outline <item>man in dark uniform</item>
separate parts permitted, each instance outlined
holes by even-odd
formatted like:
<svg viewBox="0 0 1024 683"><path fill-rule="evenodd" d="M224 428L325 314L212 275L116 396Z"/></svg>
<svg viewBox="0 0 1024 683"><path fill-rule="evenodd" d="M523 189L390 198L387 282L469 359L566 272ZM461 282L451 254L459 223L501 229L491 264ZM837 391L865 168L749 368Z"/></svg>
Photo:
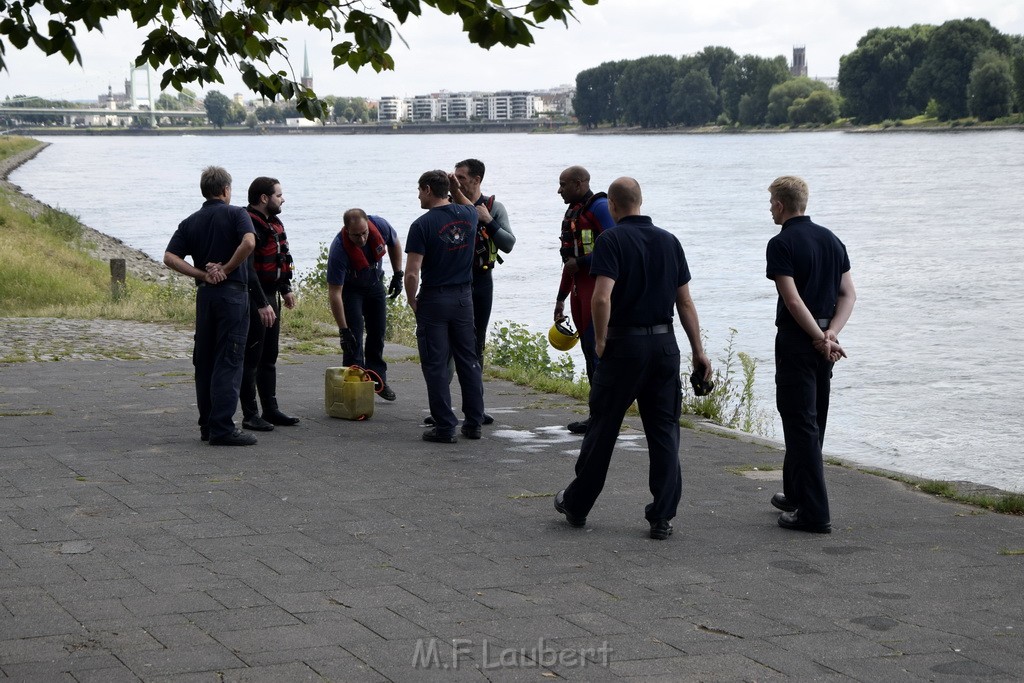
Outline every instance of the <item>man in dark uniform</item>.
<svg viewBox="0 0 1024 683"><path fill-rule="evenodd" d="M595 280L591 268L591 255L597 239L603 231L613 227L614 221L609 211L605 192L594 193L590 187L590 173L579 165L566 168L559 176L558 192L568 206L563 218L560 240L560 251L563 267L554 310L554 321L559 321L564 315L564 300L569 296L572 318L580 337L580 345L584 358L588 381L592 383L597 360L594 331L591 321L591 303ZM571 422L567 427L571 433L584 434L589 426L589 419Z"/></svg>
<svg viewBox="0 0 1024 683"><path fill-rule="evenodd" d="M594 372L589 399L590 421L575 468L575 479L555 496L554 507L574 526L581 527L602 490L620 427L627 409L636 399L648 442L649 458L649 483L654 499L645 509L651 538L663 540L672 533L671 519L675 516L682 489L678 451L681 404L680 355L673 329L673 305L677 311L690 344L695 371L707 381L713 373L702 346L698 314L689 293L690 274L681 244L672 234L653 225L650 218L639 213L642 202L641 190L635 179L623 177L613 182L608 191L608 205L616 227L603 233L597 241L589 271L596 277L591 311L595 334L595 351L600 360Z"/></svg>
<svg viewBox="0 0 1024 683"><path fill-rule="evenodd" d="M396 232L387 220L379 216L369 216L362 209L354 208L343 213L343 227L330 246L327 261L327 277L330 308L339 329L340 343L343 353L343 366L357 365L375 373L382 383L377 393L385 400L394 401L397 397L387 382L387 365L383 357L387 318L386 296L394 299L399 295L403 286L403 279L401 243ZM393 273L387 292L384 287L383 257L386 253L389 258Z"/></svg>
<svg viewBox="0 0 1024 683"><path fill-rule="evenodd" d="M829 230L813 223L805 213L809 192L806 182L794 176L778 177L769 187L771 216L782 231L770 240L767 247L767 277L774 280L779 295L776 316L777 335L775 344L777 405L783 425L785 445L782 492L772 496L771 505L783 511L777 522L783 528L818 533L831 532L830 514L823 470L822 449L829 405L830 383L834 363L846 355L838 341L838 335L850 317L856 299L849 258L844 244Z"/></svg>
<svg viewBox="0 0 1024 683"><path fill-rule="evenodd" d="M235 428L232 418L238 403L248 322L247 268L242 267L255 246L255 235L251 220L244 209L231 206L231 176L224 168L210 166L202 172L200 187L206 200L201 209L180 223L165 251L164 262L167 266L197 281L195 342L193 358L201 438L213 445L251 445L256 443L256 438ZM208 263L221 264L210 273L206 267ZM193 265L183 260L191 255Z"/></svg>
<svg viewBox="0 0 1024 683"><path fill-rule="evenodd" d="M257 237L256 246L249 262L250 321L240 395L244 428L259 431L271 431L275 426L291 426L299 423L300 419L283 413L279 408L276 393L276 363L279 353L281 299L288 310L295 307L296 299L291 287L293 261L283 225L279 218L284 200L281 185L276 178L258 177L249 185L247 210L255 228ZM257 402L257 393L262 410L262 417Z"/></svg>
<svg viewBox="0 0 1024 683"><path fill-rule="evenodd" d="M480 439L484 411L482 371L476 351L472 299L472 262L478 221L476 209L471 205L450 203L450 178L442 170L423 173L418 181L420 205L428 211L412 223L406 243L407 262L404 282L408 303L416 315L417 325L416 331L421 367L427 387L430 413L436 425L422 435L424 440L441 443L456 443L455 428L458 423L452 409L447 367L449 353L453 357L462 393L465 421L460 431L466 438Z"/></svg>

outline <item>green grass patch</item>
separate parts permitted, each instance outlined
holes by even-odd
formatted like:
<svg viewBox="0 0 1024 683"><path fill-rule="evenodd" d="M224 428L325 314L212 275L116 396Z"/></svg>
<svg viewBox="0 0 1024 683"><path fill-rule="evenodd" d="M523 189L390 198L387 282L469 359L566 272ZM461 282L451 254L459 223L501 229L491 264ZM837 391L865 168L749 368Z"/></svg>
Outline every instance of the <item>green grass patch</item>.
<svg viewBox="0 0 1024 683"><path fill-rule="evenodd" d="M954 482L920 479L892 472L872 469L860 469L861 472L903 483L925 493L982 509L1002 514L1017 515L1024 515L1024 494L993 492L962 491Z"/></svg>

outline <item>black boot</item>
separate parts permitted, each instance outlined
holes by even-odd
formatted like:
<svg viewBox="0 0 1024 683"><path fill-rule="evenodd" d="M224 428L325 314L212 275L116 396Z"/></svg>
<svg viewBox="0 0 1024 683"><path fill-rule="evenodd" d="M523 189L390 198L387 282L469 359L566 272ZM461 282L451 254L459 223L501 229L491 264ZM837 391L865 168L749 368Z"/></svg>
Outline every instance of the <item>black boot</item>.
<svg viewBox="0 0 1024 683"><path fill-rule="evenodd" d="M299 418L290 416L281 412L278 406L276 398L270 398L263 402L264 408L262 418L272 424L282 426L293 426L300 422Z"/></svg>
<svg viewBox="0 0 1024 683"><path fill-rule="evenodd" d="M300 422L299 418L289 416L280 411L276 397L276 369L272 366L267 367L261 367L256 371L255 383L263 410L262 419L274 425L285 426L293 426Z"/></svg>
<svg viewBox="0 0 1024 683"><path fill-rule="evenodd" d="M243 415L243 420L242 425L244 429L255 431L273 431L274 425L260 417L259 410L256 398L256 389L254 383L248 386L243 382L240 393L240 399Z"/></svg>

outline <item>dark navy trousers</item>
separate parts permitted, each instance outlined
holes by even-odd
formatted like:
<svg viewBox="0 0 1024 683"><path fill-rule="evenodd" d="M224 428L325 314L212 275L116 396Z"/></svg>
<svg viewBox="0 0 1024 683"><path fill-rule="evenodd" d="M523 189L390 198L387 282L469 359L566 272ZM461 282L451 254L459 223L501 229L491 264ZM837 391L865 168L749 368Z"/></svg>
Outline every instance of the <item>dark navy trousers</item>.
<svg viewBox="0 0 1024 683"><path fill-rule="evenodd" d="M775 344L776 376L776 402L783 426L785 445L783 473L783 487L786 498L797 506L801 519L812 524L825 524L831 521L823 468L822 448L827 420L833 364L815 350L809 337L801 330L780 329L777 333Z"/></svg>
<svg viewBox="0 0 1024 683"><path fill-rule="evenodd" d="M567 509L575 516L585 517L594 505L603 488L614 448L625 413L633 401L637 402L648 445L649 457L649 487L654 499L644 510L647 521L669 520L675 517L681 494L681 473L679 459L679 421L681 409L680 354L674 333L663 334L631 336L609 339L594 373L589 399L590 421L575 468L576 477L565 491L564 500Z"/></svg>
<svg viewBox="0 0 1024 683"><path fill-rule="evenodd" d="M430 414L434 417L437 434L453 436L458 422L452 409L448 372L448 357L452 356L461 389L466 426L478 427L482 424L484 408L481 364L477 355L473 312L472 285L468 283L464 285L435 287L422 287L417 297L416 332L421 367L427 387Z"/></svg>
<svg viewBox="0 0 1024 683"><path fill-rule="evenodd" d="M343 365L347 366L356 365L372 371L386 384L387 380L387 365L383 356L386 331L386 292L382 281L377 281L373 285L365 286L346 284L342 292L346 321L357 342L357 350L355 355L343 354Z"/></svg>
<svg viewBox="0 0 1024 683"><path fill-rule="evenodd" d="M200 431L208 431L211 438L226 437L234 432L233 415L238 405L244 355L249 321L248 316L249 300L247 291L232 281L217 285L198 287L196 299L196 324L193 359Z"/></svg>
<svg viewBox="0 0 1024 683"><path fill-rule="evenodd" d="M275 314L275 323L269 328L264 325L257 309L250 304L249 322L240 393L242 410L245 417L251 417L259 414L256 399L258 394L264 412L270 407L269 402L276 397L276 364L279 354L280 323L281 305L279 295L274 291L266 294Z"/></svg>
<svg viewBox="0 0 1024 683"><path fill-rule="evenodd" d="M483 363L483 354L485 346L486 336L493 304L493 270L474 270L472 291L476 348L481 364Z"/></svg>

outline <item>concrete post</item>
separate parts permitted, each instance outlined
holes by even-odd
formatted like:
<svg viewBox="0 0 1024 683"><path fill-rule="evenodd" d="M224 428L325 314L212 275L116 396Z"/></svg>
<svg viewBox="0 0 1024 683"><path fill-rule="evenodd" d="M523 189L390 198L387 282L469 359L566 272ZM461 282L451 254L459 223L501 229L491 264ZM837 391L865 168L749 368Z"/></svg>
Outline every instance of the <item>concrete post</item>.
<svg viewBox="0 0 1024 683"><path fill-rule="evenodd" d="M111 293L113 301L118 301L123 297L126 287L126 261L122 258L110 258L111 282Z"/></svg>

